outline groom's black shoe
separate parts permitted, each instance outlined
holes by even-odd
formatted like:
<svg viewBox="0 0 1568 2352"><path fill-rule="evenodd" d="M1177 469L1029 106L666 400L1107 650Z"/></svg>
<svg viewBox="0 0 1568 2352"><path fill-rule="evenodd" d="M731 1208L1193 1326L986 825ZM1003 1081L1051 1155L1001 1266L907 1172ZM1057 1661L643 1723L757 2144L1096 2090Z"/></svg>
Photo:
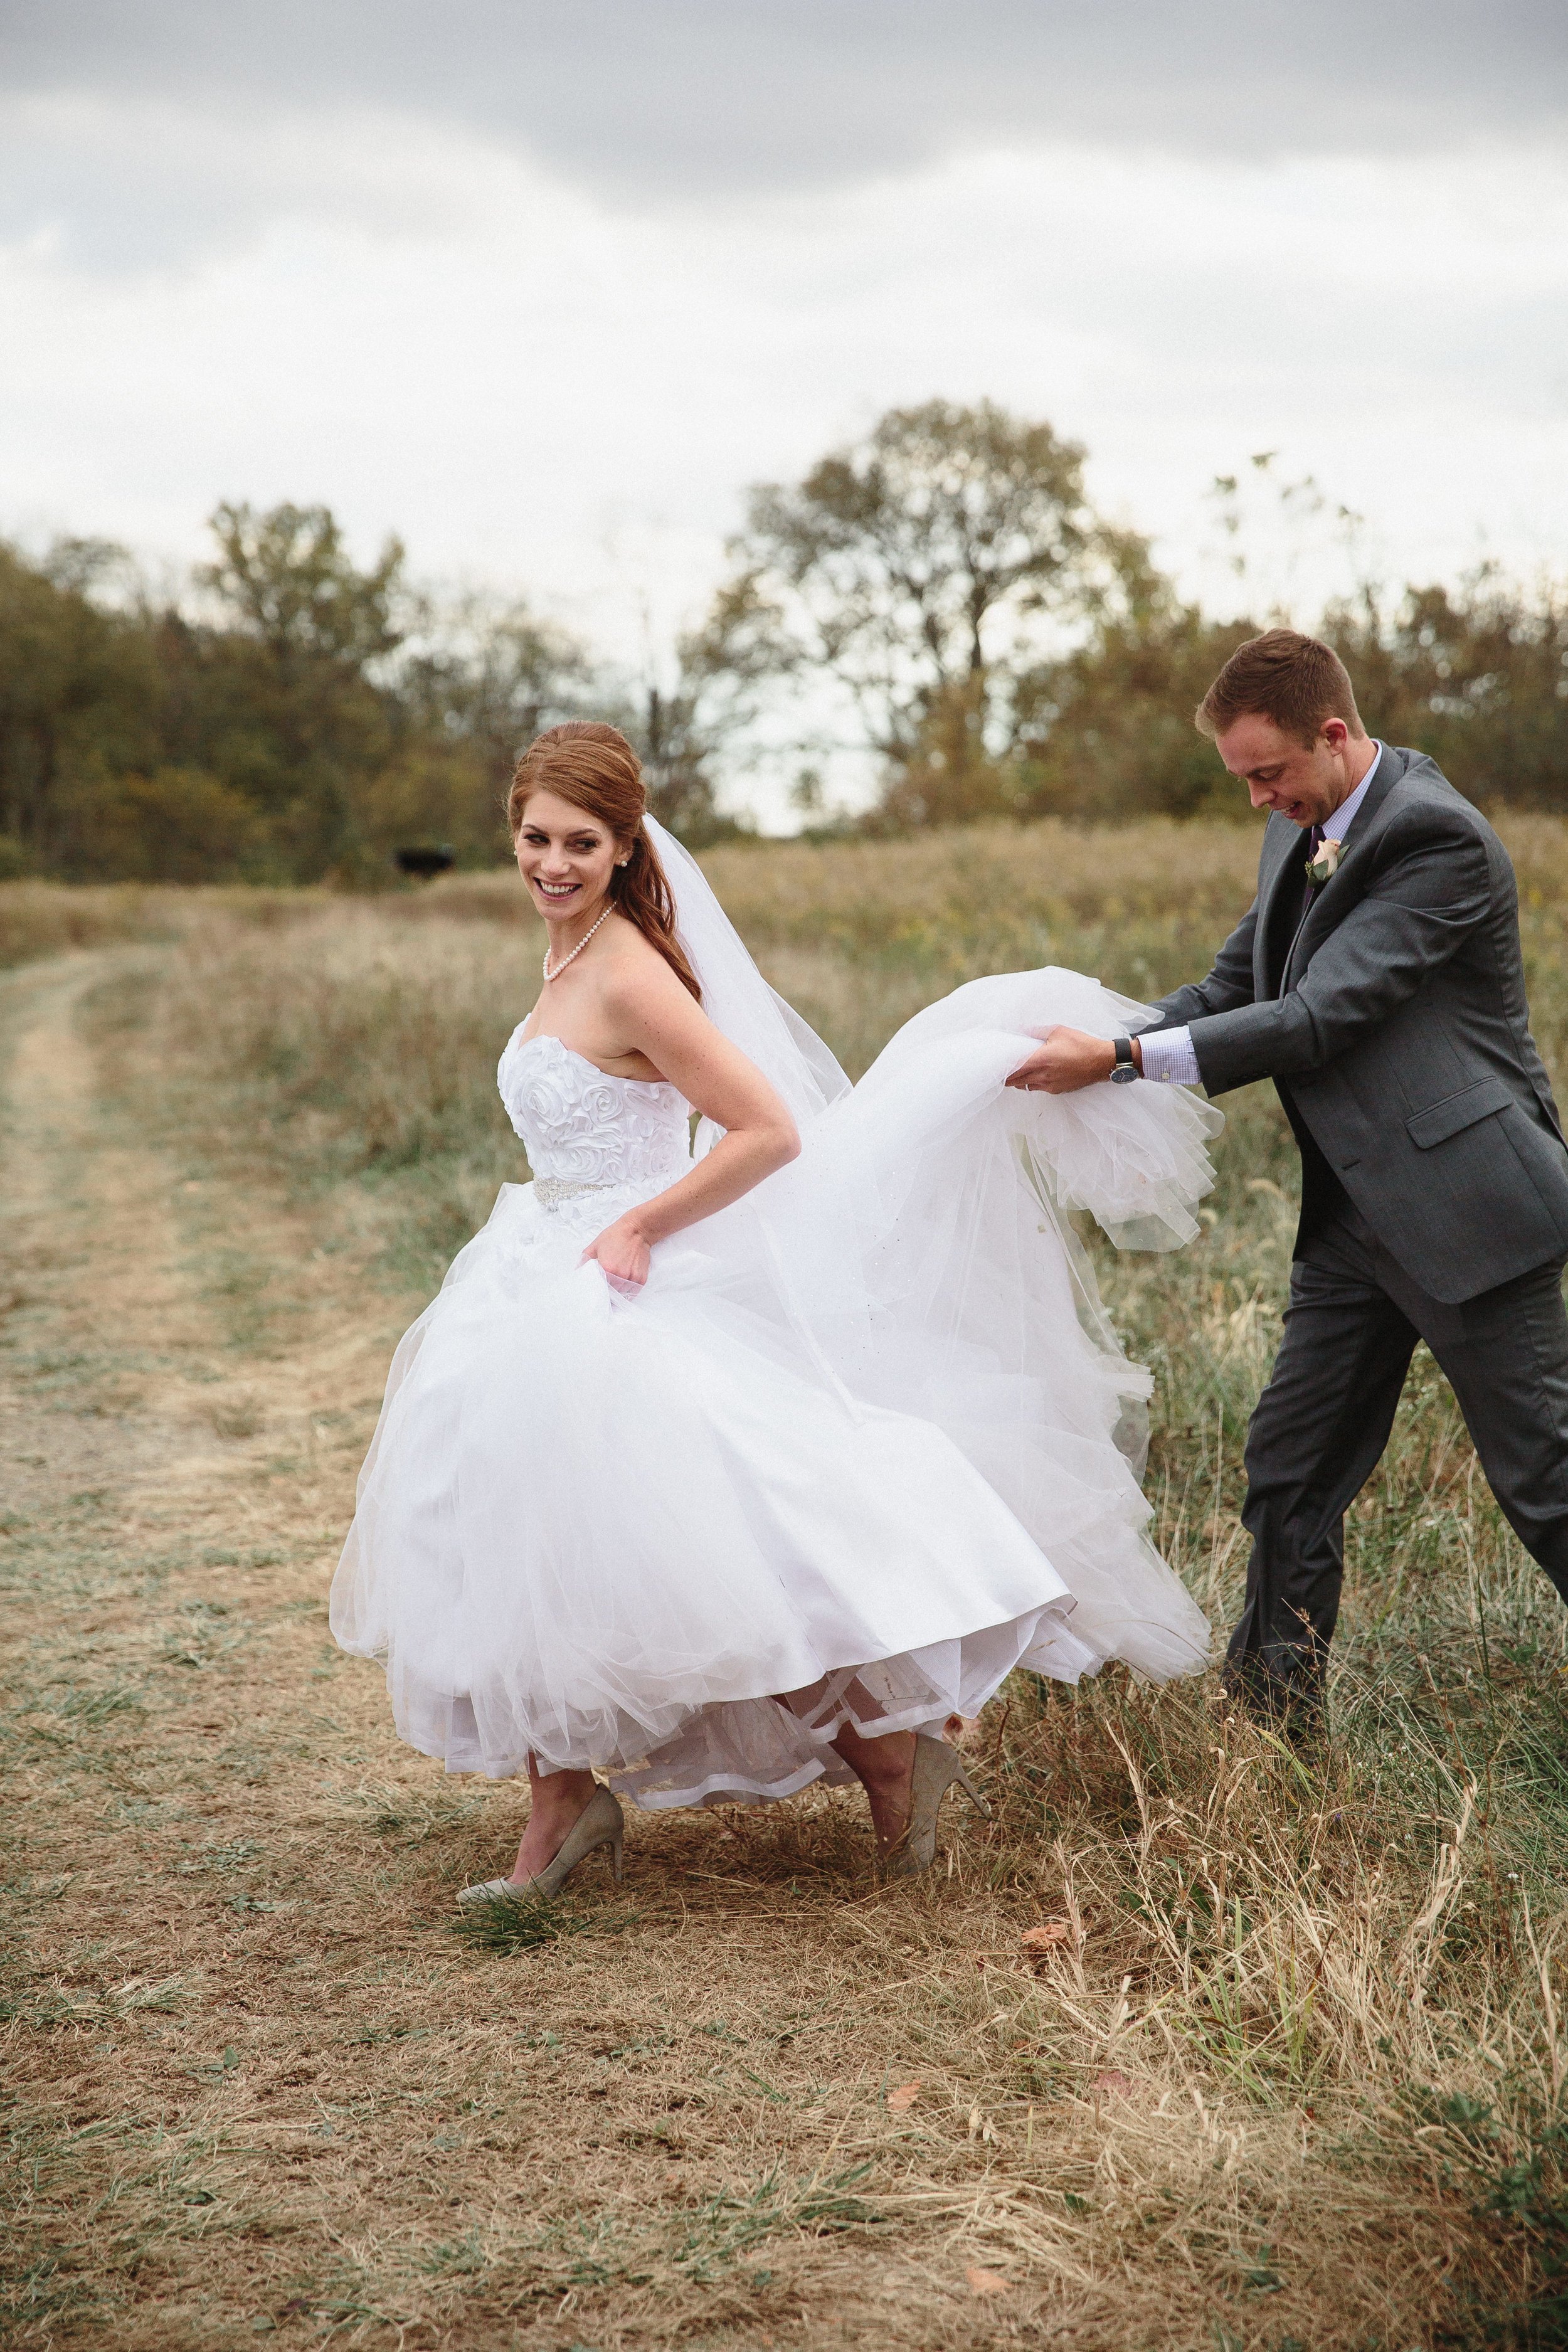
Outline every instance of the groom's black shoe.
<svg viewBox="0 0 1568 2352"><path fill-rule="evenodd" d="M1276 1732L1299 1751L1320 1747L1329 1734L1324 1676L1306 1661L1294 1661L1298 1670L1288 1675L1271 1669L1252 1654L1228 1663L1222 1675L1222 1687L1227 1698L1260 1727Z"/></svg>

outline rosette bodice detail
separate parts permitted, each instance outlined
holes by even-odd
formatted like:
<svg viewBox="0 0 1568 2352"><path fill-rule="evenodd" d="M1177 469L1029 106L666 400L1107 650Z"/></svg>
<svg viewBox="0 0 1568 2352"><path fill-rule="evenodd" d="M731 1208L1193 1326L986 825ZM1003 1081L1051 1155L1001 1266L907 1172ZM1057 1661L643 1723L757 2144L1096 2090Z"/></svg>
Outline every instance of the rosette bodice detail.
<svg viewBox="0 0 1568 2352"><path fill-rule="evenodd" d="M543 1205L550 1207L590 1192L624 1194L629 1199L645 1200L679 1181L690 1168L689 1108L678 1089L668 1083L635 1080L603 1072L552 1035L523 1040L519 1030L502 1053L497 1073L501 1101L524 1148Z"/></svg>

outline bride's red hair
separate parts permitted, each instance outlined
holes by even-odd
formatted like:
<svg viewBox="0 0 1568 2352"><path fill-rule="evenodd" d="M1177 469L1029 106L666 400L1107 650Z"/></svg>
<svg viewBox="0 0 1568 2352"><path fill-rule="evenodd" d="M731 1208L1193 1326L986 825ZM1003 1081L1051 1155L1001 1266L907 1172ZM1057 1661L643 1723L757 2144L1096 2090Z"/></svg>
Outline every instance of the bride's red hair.
<svg viewBox="0 0 1568 2352"><path fill-rule="evenodd" d="M605 722L568 720L540 734L517 762L507 803L508 821L515 841L530 795L542 790L583 810L606 826L622 845L630 844L629 862L614 869L610 893L618 910L642 931L699 1003L701 989L677 937L673 898L662 865L643 824L647 799L639 761L630 743L617 729Z"/></svg>

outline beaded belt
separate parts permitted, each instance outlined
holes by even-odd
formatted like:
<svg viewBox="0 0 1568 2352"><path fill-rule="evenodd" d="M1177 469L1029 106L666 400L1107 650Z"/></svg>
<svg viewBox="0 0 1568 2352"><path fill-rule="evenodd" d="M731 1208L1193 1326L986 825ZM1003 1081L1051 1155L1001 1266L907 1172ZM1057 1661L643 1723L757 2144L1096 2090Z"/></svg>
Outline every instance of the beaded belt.
<svg viewBox="0 0 1568 2352"><path fill-rule="evenodd" d="M595 1192L605 1192L617 1188L611 1185L583 1181L564 1180L536 1176L533 1181L534 1196L544 1211L554 1212L564 1201Z"/></svg>

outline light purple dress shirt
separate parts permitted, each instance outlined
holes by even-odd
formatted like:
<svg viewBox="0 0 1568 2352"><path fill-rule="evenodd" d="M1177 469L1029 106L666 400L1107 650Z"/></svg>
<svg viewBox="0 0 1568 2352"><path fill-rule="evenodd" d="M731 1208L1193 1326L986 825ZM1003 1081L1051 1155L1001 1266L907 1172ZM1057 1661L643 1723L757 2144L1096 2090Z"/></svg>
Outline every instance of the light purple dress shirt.
<svg viewBox="0 0 1568 2352"><path fill-rule="evenodd" d="M1142 1075L1147 1080L1196 1086L1203 1083L1189 1028L1183 1026L1143 1036L1142 1043ZM1335 829L1331 837L1342 842L1377 772L1383 747L1378 741L1366 773L1330 820Z"/></svg>

